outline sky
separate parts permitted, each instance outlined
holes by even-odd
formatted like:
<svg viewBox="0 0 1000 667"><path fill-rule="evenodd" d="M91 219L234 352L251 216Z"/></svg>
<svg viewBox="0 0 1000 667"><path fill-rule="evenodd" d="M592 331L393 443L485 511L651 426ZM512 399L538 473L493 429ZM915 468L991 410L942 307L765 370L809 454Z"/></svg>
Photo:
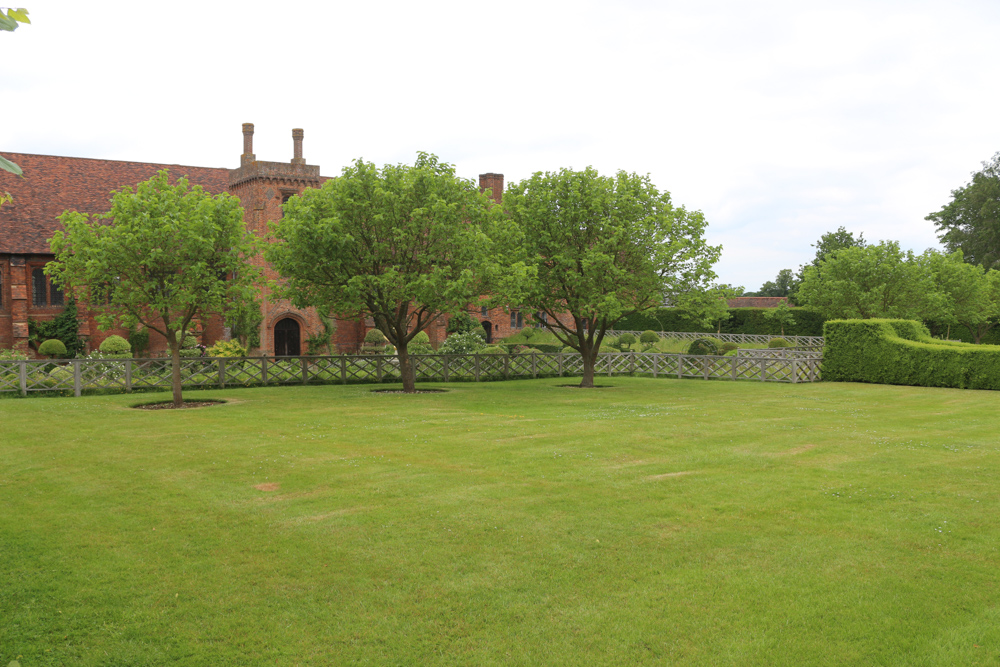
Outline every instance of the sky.
<svg viewBox="0 0 1000 667"><path fill-rule="evenodd" d="M379 164L412 163L418 150L435 153L467 178L498 171L509 182L565 167L644 173L678 205L705 213L708 242L723 246L717 280L755 290L780 271L811 261L818 237L841 226L872 241L895 240L914 252L937 246L936 229L924 216L940 209L1000 147L1000 63L994 48L1000 29L1000 2L878 2L616 1L395 2L204 2L191 4L23 0L33 24L0 34L0 151L235 168L242 150L241 123L255 123L254 152L259 160L286 161L292 157L291 128L305 128L304 157L331 177L357 157Z"/></svg>

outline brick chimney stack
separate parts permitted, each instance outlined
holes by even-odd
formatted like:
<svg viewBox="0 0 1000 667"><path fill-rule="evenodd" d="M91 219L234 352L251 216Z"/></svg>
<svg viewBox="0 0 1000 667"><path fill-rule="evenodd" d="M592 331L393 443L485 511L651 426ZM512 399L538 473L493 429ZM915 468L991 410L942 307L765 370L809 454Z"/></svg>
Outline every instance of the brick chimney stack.
<svg viewBox="0 0 1000 667"><path fill-rule="evenodd" d="M305 164L306 162L302 155L302 142L304 134L304 130L300 128L292 129L293 145L293 157L291 161L292 164Z"/></svg>
<svg viewBox="0 0 1000 667"><path fill-rule="evenodd" d="M241 156L241 164L246 165L244 164L255 162L255 156L253 153L253 145L254 123L243 123L242 127L244 142L243 154Z"/></svg>
<svg viewBox="0 0 1000 667"><path fill-rule="evenodd" d="M504 185L504 178L503 174L493 173L487 173L479 175L479 186L481 191L489 190L491 193L491 198L496 202L500 204Z"/></svg>

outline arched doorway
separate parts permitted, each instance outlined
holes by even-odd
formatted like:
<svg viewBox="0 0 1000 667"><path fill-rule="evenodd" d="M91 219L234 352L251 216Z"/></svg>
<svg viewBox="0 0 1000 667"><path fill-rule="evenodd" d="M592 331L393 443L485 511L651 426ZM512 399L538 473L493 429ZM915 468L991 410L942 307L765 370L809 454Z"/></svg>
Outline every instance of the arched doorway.
<svg viewBox="0 0 1000 667"><path fill-rule="evenodd" d="M291 318L284 318L276 323L274 327L274 348L276 356L297 356L301 354L300 341L300 327L297 321Z"/></svg>
<svg viewBox="0 0 1000 667"><path fill-rule="evenodd" d="M481 323L481 325L485 332L486 336L486 343L488 344L492 343L492 322L483 320Z"/></svg>

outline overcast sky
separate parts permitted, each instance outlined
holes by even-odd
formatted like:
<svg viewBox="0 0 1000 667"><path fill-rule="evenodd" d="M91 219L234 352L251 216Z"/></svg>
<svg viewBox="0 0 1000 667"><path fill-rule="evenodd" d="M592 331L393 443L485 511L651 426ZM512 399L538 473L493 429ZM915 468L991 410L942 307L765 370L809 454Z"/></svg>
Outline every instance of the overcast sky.
<svg viewBox="0 0 1000 667"><path fill-rule="evenodd" d="M783 268L796 268L813 257L812 242L840 225L871 240L892 239L916 251L938 246L933 226L923 218L943 205L1000 147L1000 63L996 55L1000 2L977 2L753 2L556 1L456 2L236 2L172 3L18 0L27 5L33 24L0 36L0 155L3 151L234 168L242 150L241 122L256 123L255 152L260 160L287 161L292 157L291 128L305 128L304 156L332 176L354 157L380 163L412 162L418 149L436 153L469 179L485 172L501 172L508 182L563 167L646 173L680 205L705 212L710 242L724 245L718 280L755 289Z"/></svg>

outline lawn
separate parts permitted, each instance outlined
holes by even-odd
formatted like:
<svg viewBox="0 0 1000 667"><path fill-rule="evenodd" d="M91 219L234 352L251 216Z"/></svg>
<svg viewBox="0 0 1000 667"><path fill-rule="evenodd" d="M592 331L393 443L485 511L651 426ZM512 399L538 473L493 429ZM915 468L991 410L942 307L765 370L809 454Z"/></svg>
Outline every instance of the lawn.
<svg viewBox="0 0 1000 667"><path fill-rule="evenodd" d="M798 384L600 377L607 387L590 391L564 387L565 379L445 385L449 392L411 396L372 393L370 386L289 387L190 392L189 397L228 398L227 405L177 412L128 409L151 395L3 400L0 409L0 666L18 658L21 665L624 665L628 664L755 665L994 665L1000 661L1000 454L997 433L1000 393L831 383Z"/></svg>

